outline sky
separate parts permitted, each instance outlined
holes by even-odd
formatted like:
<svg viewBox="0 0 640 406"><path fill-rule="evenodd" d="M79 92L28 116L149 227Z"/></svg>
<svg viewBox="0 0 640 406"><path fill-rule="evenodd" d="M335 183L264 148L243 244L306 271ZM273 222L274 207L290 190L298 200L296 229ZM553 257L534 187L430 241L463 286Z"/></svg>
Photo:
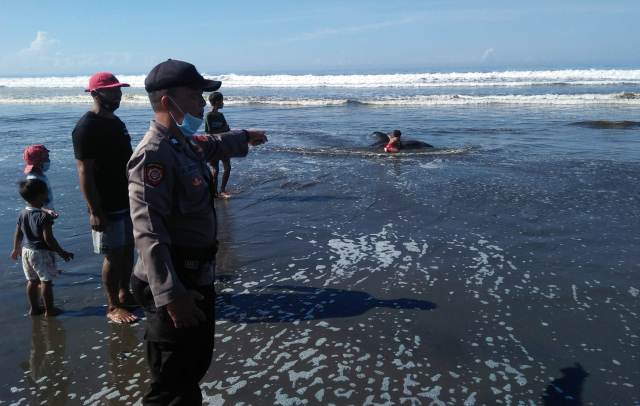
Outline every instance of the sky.
<svg viewBox="0 0 640 406"><path fill-rule="evenodd" d="M0 19L0 76L67 75L87 74L106 69L117 74L145 74L156 64L168 58L181 59L194 63L201 72L209 74L338 73L425 72L442 71L481 71L517 69L604 68L640 68L640 1L603 0L473 1L359 1L355 0L291 1L193 1L137 0L101 2L86 0L2 0Z"/></svg>

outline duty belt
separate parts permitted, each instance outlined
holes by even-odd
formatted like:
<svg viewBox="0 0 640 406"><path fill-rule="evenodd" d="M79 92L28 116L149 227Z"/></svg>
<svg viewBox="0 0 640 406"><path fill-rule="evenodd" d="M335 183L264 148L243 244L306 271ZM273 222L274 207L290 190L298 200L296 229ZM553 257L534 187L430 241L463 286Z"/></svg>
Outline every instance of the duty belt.
<svg viewBox="0 0 640 406"><path fill-rule="evenodd" d="M172 261L179 279L186 287L191 288L196 286L197 274L203 264L209 262L215 261L217 250L217 241L212 245L203 247L199 247L172 245L171 250Z"/></svg>
<svg viewBox="0 0 640 406"><path fill-rule="evenodd" d="M199 247L188 246L174 245L171 246L172 255L177 259L186 259L201 262L213 261L215 259L218 247L217 240L215 243L209 246Z"/></svg>

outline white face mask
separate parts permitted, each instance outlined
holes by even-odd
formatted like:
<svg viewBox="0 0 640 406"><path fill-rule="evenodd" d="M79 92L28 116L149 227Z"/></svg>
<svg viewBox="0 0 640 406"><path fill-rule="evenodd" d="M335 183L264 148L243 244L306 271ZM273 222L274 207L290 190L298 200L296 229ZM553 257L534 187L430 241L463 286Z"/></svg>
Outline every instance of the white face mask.
<svg viewBox="0 0 640 406"><path fill-rule="evenodd" d="M203 119L194 116L189 113L185 113L172 98L170 98L174 105L180 110L183 115L182 123L179 124L171 112L169 112L176 125L180 130L184 136L188 138L196 134L202 124Z"/></svg>

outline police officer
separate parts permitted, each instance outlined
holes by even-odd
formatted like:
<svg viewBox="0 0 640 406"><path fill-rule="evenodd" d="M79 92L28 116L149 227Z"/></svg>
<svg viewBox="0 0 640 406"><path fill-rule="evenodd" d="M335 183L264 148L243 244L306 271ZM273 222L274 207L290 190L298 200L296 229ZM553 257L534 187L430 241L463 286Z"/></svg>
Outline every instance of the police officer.
<svg viewBox="0 0 640 406"><path fill-rule="evenodd" d="M139 254L131 281L133 294L144 308L147 318L145 333L146 357L151 371L151 384L143 399L144 405L195 405L203 403L199 382L208 370L212 357L214 338L214 273L216 246L216 218L210 186L211 179L207 164L211 160L246 156L249 144L258 145L267 141L263 131L232 131L214 136L195 134L202 122L205 103L202 91L216 91L222 83L203 78L191 63L170 59L155 66L145 79L145 87L156 117L128 163L129 195L136 247Z"/></svg>

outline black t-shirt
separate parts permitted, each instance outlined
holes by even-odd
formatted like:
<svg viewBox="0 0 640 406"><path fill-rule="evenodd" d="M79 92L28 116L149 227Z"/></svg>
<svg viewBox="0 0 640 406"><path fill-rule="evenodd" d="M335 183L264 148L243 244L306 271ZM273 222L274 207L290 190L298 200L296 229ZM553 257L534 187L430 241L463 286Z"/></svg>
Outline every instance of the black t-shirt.
<svg viewBox="0 0 640 406"><path fill-rule="evenodd" d="M208 134L216 134L230 131L230 129L225 118L223 114L219 112L214 112L210 111L206 116L205 127L205 132Z"/></svg>
<svg viewBox="0 0 640 406"><path fill-rule="evenodd" d="M128 190L128 184L126 166L132 154L131 139L124 123L118 118L110 119L99 116L93 112L89 111L79 120L72 133L75 158L79 160L95 160L95 180L103 211L110 212L129 209Z"/></svg>
<svg viewBox="0 0 640 406"><path fill-rule="evenodd" d="M24 237L23 244L24 247L32 249L50 249L44 240L43 231L46 225L53 224L53 218L48 214L40 209L28 207L21 211L17 223L18 226L22 232Z"/></svg>

